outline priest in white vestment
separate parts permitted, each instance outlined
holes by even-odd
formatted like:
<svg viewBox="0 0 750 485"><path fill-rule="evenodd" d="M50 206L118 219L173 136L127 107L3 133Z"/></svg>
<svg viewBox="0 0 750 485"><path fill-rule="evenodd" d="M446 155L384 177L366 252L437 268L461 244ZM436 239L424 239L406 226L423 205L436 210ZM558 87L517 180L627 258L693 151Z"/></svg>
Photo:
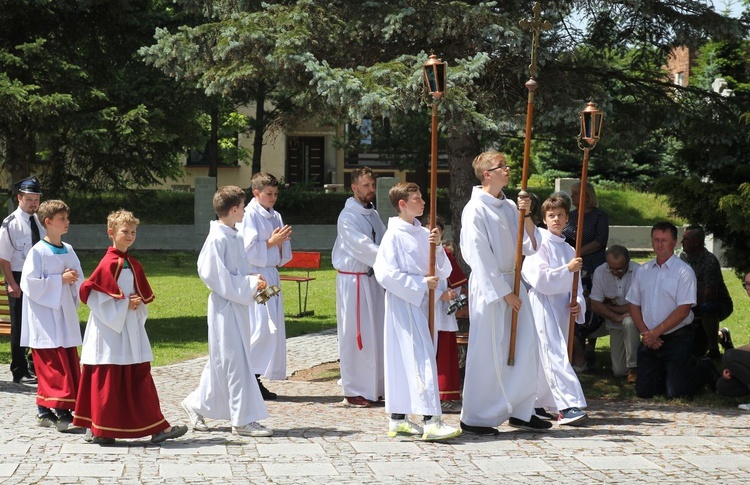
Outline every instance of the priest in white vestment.
<svg viewBox="0 0 750 485"><path fill-rule="evenodd" d="M354 407L367 407L384 396L383 351L383 329L384 291L375 278L372 269L378 252L378 248L386 229L373 203L375 196L375 176L368 167L361 167L352 173L352 196L346 202L337 222L337 236L332 253L332 265L337 270L336 291L337 323L342 387L344 398L344 405Z"/></svg>

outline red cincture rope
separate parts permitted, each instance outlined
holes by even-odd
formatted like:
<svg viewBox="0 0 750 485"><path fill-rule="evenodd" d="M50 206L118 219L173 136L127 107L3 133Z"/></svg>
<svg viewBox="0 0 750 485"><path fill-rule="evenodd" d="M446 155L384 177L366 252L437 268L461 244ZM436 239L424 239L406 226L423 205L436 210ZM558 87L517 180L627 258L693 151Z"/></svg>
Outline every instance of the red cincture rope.
<svg viewBox="0 0 750 485"><path fill-rule="evenodd" d="M367 276L367 273L349 272L342 271L338 271L339 274L350 275L356 275L357 305L357 341L358 349L362 351L363 347L361 332L360 292L360 276Z"/></svg>

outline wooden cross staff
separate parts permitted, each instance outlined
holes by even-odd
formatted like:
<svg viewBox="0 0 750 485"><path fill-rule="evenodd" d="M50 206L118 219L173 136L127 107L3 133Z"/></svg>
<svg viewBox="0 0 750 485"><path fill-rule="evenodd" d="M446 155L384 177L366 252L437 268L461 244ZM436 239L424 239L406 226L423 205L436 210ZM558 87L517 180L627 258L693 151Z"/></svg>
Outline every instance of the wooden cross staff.
<svg viewBox="0 0 750 485"><path fill-rule="evenodd" d="M549 30L551 26L550 22L541 19L541 3L537 2L533 7L534 14L531 20L521 20L520 24L521 28L532 32L532 51L531 62L529 66L530 78L525 84L528 91L523 166L521 189L518 194L519 198L529 196L526 192L529 168L530 152L532 133L532 126L534 102L534 94L538 85L535 79L537 71L537 59L536 52L539 42L540 35L542 30ZM525 216L525 210L520 210L518 228L516 252L516 261L514 285L514 294L518 297L520 290L523 239ZM518 318L518 312L514 310L512 315L510 335L510 345L508 357L508 365L513 367L515 358L515 346Z"/></svg>

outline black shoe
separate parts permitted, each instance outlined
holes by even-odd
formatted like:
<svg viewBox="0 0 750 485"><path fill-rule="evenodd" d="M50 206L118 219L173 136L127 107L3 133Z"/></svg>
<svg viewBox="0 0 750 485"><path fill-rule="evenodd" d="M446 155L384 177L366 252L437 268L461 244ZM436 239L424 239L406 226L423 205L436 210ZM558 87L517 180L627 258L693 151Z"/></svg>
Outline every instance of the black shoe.
<svg viewBox="0 0 750 485"><path fill-rule="evenodd" d="M258 384L262 397L265 401L272 400L276 400L277 398L277 394L268 390L262 383L258 378Z"/></svg>
<svg viewBox="0 0 750 485"><path fill-rule="evenodd" d="M553 421L555 418L552 414L548 412L543 408L535 408L534 410L537 417L543 420Z"/></svg>
<svg viewBox="0 0 750 485"><path fill-rule="evenodd" d="M539 418L535 415L532 415L529 421L524 421L518 418L511 417L509 420L509 425L512 427L528 431L546 431L552 427L552 423L548 421L545 421Z"/></svg>
<svg viewBox="0 0 750 485"><path fill-rule="evenodd" d="M36 385L37 383L37 379L28 374L24 375L19 378L14 378L13 381L15 383L27 385Z"/></svg>
<svg viewBox="0 0 750 485"><path fill-rule="evenodd" d="M728 328L724 327L720 329L719 343L724 350L735 349L731 338L731 334Z"/></svg>
<svg viewBox="0 0 750 485"><path fill-rule="evenodd" d="M499 430L493 427L473 426L460 422L460 427L462 431L467 433L479 435L489 435L496 436L500 434Z"/></svg>

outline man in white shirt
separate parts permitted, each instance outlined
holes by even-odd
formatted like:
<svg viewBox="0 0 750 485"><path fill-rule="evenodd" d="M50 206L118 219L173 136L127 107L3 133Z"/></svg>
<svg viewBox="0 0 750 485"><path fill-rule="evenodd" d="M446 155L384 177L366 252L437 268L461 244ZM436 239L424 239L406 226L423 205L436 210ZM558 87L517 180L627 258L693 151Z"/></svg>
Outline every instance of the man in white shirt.
<svg viewBox="0 0 750 485"><path fill-rule="evenodd" d="M18 208L3 220L0 230L0 267L4 276L8 293L11 324L11 370L14 382L24 384L36 384L36 378L31 374L26 356L27 348L20 345L23 296L20 287L21 274L25 260L32 246L47 234L41 225L36 215L39 206L42 189L38 179L32 176L19 181L15 185L17 192Z"/></svg>
<svg viewBox="0 0 750 485"><path fill-rule="evenodd" d="M656 258L642 265L638 270L626 298L630 305L630 314L643 338L638 350L636 393L640 398L649 398L663 393L668 398L687 397L697 394L711 378L712 365L708 359L703 359L696 364L692 355L693 335L691 324L694 318L691 308L696 302L696 278L692 268L673 254L677 241L677 228L669 222L660 222L651 227L652 245Z"/></svg>
<svg viewBox="0 0 750 485"><path fill-rule="evenodd" d="M630 315L630 306L625 297L631 286L634 276L640 265L631 261L627 248L619 245L613 245L606 250L606 262L595 269L592 279L592 288L590 296L590 302L592 310L603 318L610 335L610 349L613 375L618 376L627 376L627 383L636 383L637 369L637 352L640 341L640 333Z"/></svg>

